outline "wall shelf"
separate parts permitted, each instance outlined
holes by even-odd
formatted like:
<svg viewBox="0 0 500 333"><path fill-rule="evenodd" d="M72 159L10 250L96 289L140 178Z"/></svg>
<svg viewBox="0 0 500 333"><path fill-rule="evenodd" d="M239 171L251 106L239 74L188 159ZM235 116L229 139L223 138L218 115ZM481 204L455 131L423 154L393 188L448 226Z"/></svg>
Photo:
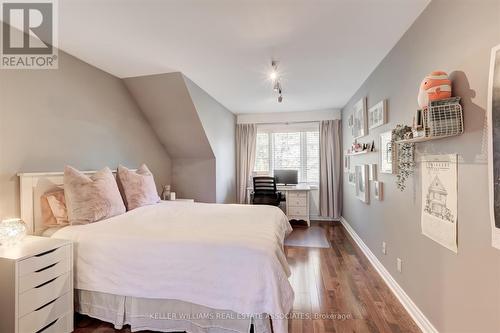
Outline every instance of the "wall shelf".
<svg viewBox="0 0 500 333"><path fill-rule="evenodd" d="M463 117L463 111L460 102L460 97L453 97L447 99L435 101L431 101L428 108L423 110L419 110L417 114L421 114L422 120L423 135L415 138L398 140L394 142L397 144L414 143L423 142L455 136L462 134L464 130Z"/></svg>
<svg viewBox="0 0 500 333"><path fill-rule="evenodd" d="M446 138L460 135L462 133L457 133L459 134L448 135L433 137L420 137L409 139L395 141L396 144L413 143L425 142L434 140Z"/></svg>
<svg viewBox="0 0 500 333"><path fill-rule="evenodd" d="M351 153L347 153L346 156L353 156L360 155L368 153L376 152L376 150L371 151L365 150L363 150L363 151Z"/></svg>

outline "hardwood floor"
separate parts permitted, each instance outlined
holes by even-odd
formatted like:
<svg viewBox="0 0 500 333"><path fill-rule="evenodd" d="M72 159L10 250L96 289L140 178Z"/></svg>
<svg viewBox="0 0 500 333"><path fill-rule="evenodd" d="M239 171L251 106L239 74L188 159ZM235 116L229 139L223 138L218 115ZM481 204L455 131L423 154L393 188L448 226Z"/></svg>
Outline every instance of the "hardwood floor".
<svg viewBox="0 0 500 333"><path fill-rule="evenodd" d="M318 248L286 247L286 253L292 272L291 282L295 292L294 312L318 314L326 318L307 320L293 319L289 321L289 333L330 332L342 333L353 332L378 332L382 333L397 332L421 332L417 326L371 265L364 255L347 233L339 222L331 223L316 223L325 229L331 248Z"/></svg>
<svg viewBox="0 0 500 333"><path fill-rule="evenodd" d="M339 223L322 222L313 224L324 229L332 248L286 247L286 254L292 271L291 282L295 292L295 300L292 317L289 321L289 333L350 333L378 332L382 333L421 332L416 325L353 241ZM129 327L119 330L113 330L112 325L84 316L77 316L75 322L75 333L93 333L130 332Z"/></svg>

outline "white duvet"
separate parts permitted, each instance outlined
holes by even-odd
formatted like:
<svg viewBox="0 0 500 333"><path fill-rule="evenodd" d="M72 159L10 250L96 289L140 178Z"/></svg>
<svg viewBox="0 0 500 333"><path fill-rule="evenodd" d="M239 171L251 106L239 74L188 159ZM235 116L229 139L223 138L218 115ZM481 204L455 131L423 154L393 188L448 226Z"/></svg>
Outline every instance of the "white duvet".
<svg viewBox="0 0 500 333"><path fill-rule="evenodd" d="M260 314L265 313L280 317L289 313L293 303L293 291L288 280L290 272L283 249L284 238L291 230L288 220L279 208L267 206L232 205L179 202L163 202L157 205L142 207L112 218L91 224L65 227L53 234L55 238L69 239L75 242L75 288L127 296L174 299L190 302L216 309L230 310L242 314ZM287 321L272 319L275 333L287 333Z"/></svg>

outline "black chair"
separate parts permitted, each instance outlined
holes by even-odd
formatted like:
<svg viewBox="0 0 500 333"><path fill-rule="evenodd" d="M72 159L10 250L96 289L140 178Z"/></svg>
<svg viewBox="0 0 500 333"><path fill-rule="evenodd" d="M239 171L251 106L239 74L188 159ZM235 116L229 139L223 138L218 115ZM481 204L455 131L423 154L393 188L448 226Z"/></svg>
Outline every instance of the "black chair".
<svg viewBox="0 0 500 333"><path fill-rule="evenodd" d="M257 205L268 205L279 206L281 201L285 201L285 199L281 192L278 192L276 186L276 181L274 177L253 177L253 183L252 204Z"/></svg>

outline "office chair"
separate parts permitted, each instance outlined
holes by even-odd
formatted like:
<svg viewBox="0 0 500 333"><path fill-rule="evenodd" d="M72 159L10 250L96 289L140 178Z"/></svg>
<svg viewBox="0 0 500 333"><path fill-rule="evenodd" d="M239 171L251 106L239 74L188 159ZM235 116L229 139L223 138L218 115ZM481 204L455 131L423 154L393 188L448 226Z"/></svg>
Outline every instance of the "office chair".
<svg viewBox="0 0 500 333"><path fill-rule="evenodd" d="M285 199L281 192L278 192L276 186L276 181L274 177L253 177L253 183L252 204L257 205L268 205L279 206L281 201L285 201Z"/></svg>

